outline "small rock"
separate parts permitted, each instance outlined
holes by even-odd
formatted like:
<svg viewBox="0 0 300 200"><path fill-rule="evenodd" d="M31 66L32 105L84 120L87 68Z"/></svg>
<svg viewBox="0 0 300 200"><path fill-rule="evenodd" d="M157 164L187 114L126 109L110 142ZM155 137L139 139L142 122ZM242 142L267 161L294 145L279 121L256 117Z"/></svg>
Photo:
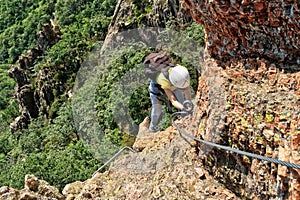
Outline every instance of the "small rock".
<svg viewBox="0 0 300 200"><path fill-rule="evenodd" d="M80 193L84 185L84 183L80 181L76 181L76 182L68 184L65 186L62 192L62 194L66 196L71 195L76 195Z"/></svg>
<svg viewBox="0 0 300 200"><path fill-rule="evenodd" d="M31 191L36 192L38 189L39 184L39 180L33 175L28 174L26 175L25 176L25 188Z"/></svg>
<svg viewBox="0 0 300 200"><path fill-rule="evenodd" d="M4 194L5 193L9 192L9 187L8 186L4 186L0 188L0 195Z"/></svg>

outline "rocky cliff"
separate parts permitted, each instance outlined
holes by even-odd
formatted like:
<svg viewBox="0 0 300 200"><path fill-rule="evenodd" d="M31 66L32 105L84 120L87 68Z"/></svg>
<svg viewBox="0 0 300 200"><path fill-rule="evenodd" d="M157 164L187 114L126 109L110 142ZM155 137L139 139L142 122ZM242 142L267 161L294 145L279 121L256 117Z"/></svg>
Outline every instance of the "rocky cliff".
<svg viewBox="0 0 300 200"><path fill-rule="evenodd" d="M262 0L253 1L245 0L239 0L229 1L215 0L207 1L197 0L193 1L189 0L184 0L185 7L189 8L194 20L204 25L206 33L206 39L207 49L210 55L220 61L222 66L228 65L227 62L231 63L233 58L243 61L245 67L254 69L259 67L257 61L262 59L266 61L268 66L272 63L276 63L276 67L288 71L296 72L300 70L300 44L299 39L300 27L299 23L300 17L300 5L298 1L294 0L282 1L284 0L274 0L270 1Z"/></svg>
<svg viewBox="0 0 300 200"><path fill-rule="evenodd" d="M239 199L234 193L219 183L205 170L193 148L181 138L176 130L172 127L149 137L144 131L147 121L140 125L141 130L134 147L139 153L132 153L122 156L113 163L108 171L104 173L97 173L91 178L85 181L79 181L66 185L61 193L46 182L37 178L32 175L27 175L25 179L25 188L22 190L15 190L11 188L5 187L0 188L0 200L12 199L16 200L51 199L83 200L90 199L127 199L125 200L148 199L227 199L235 200Z"/></svg>
<svg viewBox="0 0 300 200"><path fill-rule="evenodd" d="M18 101L19 105L20 116L16 118L14 122L11 123L11 127L12 131L26 128L30 122L31 118L37 118L41 114L49 115L49 108L55 97L54 91L61 93L65 91L61 87L53 82L53 78L55 74L55 71L49 67L45 67L41 69L36 73L34 73L34 65L39 61L39 57L45 54L46 49L49 48L55 44L60 40L61 33L58 25L53 20L51 24L44 24L41 31L37 32L37 46L31 49L24 55L19 56L18 61L16 65L12 65L8 73L14 79L16 83L15 90L15 97Z"/></svg>
<svg viewBox="0 0 300 200"><path fill-rule="evenodd" d="M206 52L203 62L203 71L199 84L199 108L198 115L199 128L196 135L205 139L262 155L268 156L295 163L300 163L300 151L299 147L300 137L300 115L299 111L300 101L299 91L300 83L299 42L300 30L299 15L300 17L299 2L295 1L283 1L279 0L269 1L262 0L258 1L204 1L198 0L194 1L184 0L185 5L190 11L194 20L204 25L206 34ZM211 152L211 148L202 146L203 154L209 151L210 155L204 161L210 166L209 170L220 180L237 189L239 193L250 198L267 199L281 198L286 199L300 199L300 170L290 168L223 152L218 150Z"/></svg>
<svg viewBox="0 0 300 200"><path fill-rule="evenodd" d="M196 109L191 121L178 121L186 130L197 137L242 150L291 162L300 164L300 117L299 30L299 3L295 1L241 1L199 1L159 1L143 2L119 0L108 34L107 40L118 32L143 25L164 27L167 19L174 18L190 21L190 15L196 21L204 25L206 33L206 48L201 61L201 76L198 81L199 87L196 96ZM181 137L173 126L150 137L146 130L147 122L140 124L140 130L134 146L136 153L130 153L117 159L105 173L98 173L89 180L71 183L65 187L61 194L50 186L30 175L25 180L26 189L20 191L5 187L0 189L0 199L5 199L9 196L13 199L46 199L50 197L57 199L300 199L300 170L289 168L217 149ZM152 6L151 12L144 15L136 15L137 10L146 8L144 6Z"/></svg>
<svg viewBox="0 0 300 200"><path fill-rule="evenodd" d="M234 63L225 69L220 68L215 59L209 58L203 64L209 68L205 69L199 81L198 100L199 109L197 112L196 120L199 124L198 130L193 132L197 137L220 144L260 155L277 158L288 162L299 163L299 86L300 73L286 74L281 72L275 68L267 69L264 62L258 70L247 70L242 63L235 65ZM294 169L235 154L228 153L199 144L199 151L210 172L214 174L216 178L240 193L250 198L265 199L274 199L278 198L291 199L299 199L299 170Z"/></svg>

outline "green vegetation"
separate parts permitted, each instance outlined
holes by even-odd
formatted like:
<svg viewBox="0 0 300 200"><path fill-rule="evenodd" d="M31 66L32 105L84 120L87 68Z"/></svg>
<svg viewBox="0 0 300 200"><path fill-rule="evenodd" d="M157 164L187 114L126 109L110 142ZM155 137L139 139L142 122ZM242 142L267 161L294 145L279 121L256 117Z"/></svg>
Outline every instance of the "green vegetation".
<svg viewBox="0 0 300 200"><path fill-rule="evenodd" d="M25 52L34 46L36 42L36 34L41 28L42 24L48 22L51 17L53 11L54 13L53 3L43 1L31 0L27 1L13 0L12 1L6 0L1 0L1 10L0 19L1 23L0 28L0 63L11 63L15 62L19 55Z"/></svg>
<svg viewBox="0 0 300 200"><path fill-rule="evenodd" d="M0 166L2 171L1 176L1 185L9 185L15 188L22 188L24 184L23 182L25 175L33 173L40 178L48 181L61 189L68 183L77 180L85 180L96 170L99 163L84 147L82 143L77 137L76 132L72 118L72 112L70 103L64 103L61 107L57 117L51 125L44 126L44 119L40 118L37 119L32 122L27 130L23 130L19 135L13 135L8 131L1 133L0 144L1 142L1 149Z"/></svg>
<svg viewBox="0 0 300 200"><path fill-rule="evenodd" d="M1 139L0 140L1 141L6 138L2 135L2 132L6 132L8 128L11 121L19 114L18 111L18 107L17 102L11 97L13 97L15 82L9 77L7 72L9 67L9 65L0 65L0 135ZM4 151L2 151L2 148L6 149L4 148L9 144L5 143L1 143L0 148L1 149L0 153L0 160L4 155Z"/></svg>
<svg viewBox="0 0 300 200"><path fill-rule="evenodd" d="M65 184L77 180L86 180L102 164L88 152L77 134L74 125L71 106L63 91L53 91L56 99L50 109L50 115L53 119L50 123L41 116L30 124L28 129L11 133L9 125L18 115L18 103L13 99L15 82L9 77L7 72L11 64L15 63L21 53L25 54L30 49L37 45L36 34L45 23L50 23L50 19L56 17L62 33L62 40L47 50L46 54L40 58L33 68L30 75L32 87L36 87L38 70L47 67L55 74L51 84L61 85L65 88L72 88L77 71L86 55L95 45L99 45L100 39L106 34L110 19L113 13L116 0L99 0L89 1L81 0L49 1L45 0L41 1L35 0L24 1L16 0L1 0L0 25L0 62L5 64L0 65L0 149L0 186L7 185L19 189L23 188L25 174L34 174L38 177L45 180L61 189Z"/></svg>
<svg viewBox="0 0 300 200"><path fill-rule="evenodd" d="M15 83L8 75L7 72L9 68L9 66L7 65L0 65L0 110L2 110L9 106L10 101L10 97L13 95L13 90Z"/></svg>
<svg viewBox="0 0 300 200"><path fill-rule="evenodd" d="M19 189L23 188L25 174L33 174L39 178L45 180L61 189L68 183L78 180L86 180L102 164L88 149L79 136L72 111L72 102L65 93L73 88L76 74L89 53L97 46L101 45L106 34L117 0L58 0L54 1L44 0L0 0L1 5L0 12L0 63L5 63L0 65L0 186L6 185ZM151 104L148 97L147 82L140 85L128 95L119 99L123 99L119 103L127 104L129 108L117 107L115 99L116 95L124 95L124 91L119 88L121 78L132 70L140 69L143 57L151 51L140 47L139 51L126 49L116 53L104 71L97 85L96 102L97 119L83 118L81 124L83 128L91 123L98 123L106 136L102 145L106 145L107 140L118 146L131 145L135 138L121 130L114 117L114 111L118 108L118 114L132 119L129 123L133 131L136 131L136 125L149 115ZM42 115L32 121L27 129L12 133L9 127L10 123L19 115L18 104L14 98L14 92L15 82L7 74L11 64L15 64L19 55L24 54L30 49L37 45L36 33L41 30L42 25L49 22L56 16L62 35L61 40L53 46L48 48L31 69L30 79L32 89L37 88L39 70L46 68L51 70L53 77L50 84L57 86L53 91L55 100L51 104L47 119ZM192 22L183 32L199 43L203 45L203 29ZM194 91L197 87L197 71L189 60L179 58L174 55L174 59L183 65L190 67L193 79L192 84ZM142 71L130 72L142 77ZM151 8L147 4L144 12L150 12ZM134 87L129 84L123 85L127 87ZM137 4L138 8L143 4ZM106 156L110 156L109 152Z"/></svg>

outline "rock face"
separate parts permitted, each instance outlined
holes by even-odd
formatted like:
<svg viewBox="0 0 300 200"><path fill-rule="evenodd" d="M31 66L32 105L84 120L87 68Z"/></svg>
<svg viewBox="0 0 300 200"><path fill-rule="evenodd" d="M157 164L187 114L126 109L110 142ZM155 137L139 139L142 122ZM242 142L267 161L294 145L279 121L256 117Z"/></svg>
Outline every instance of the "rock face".
<svg viewBox="0 0 300 200"><path fill-rule="evenodd" d="M143 135L146 134L147 138L139 136L135 144L141 152L131 153L118 159L114 162L109 170L104 173L98 173L90 179L84 182L75 182L68 185L64 188L63 193L67 199L74 199L78 200L89 199L130 199L134 200L139 199L233 199L238 199L234 193L227 189L221 184L212 179L212 178L203 167L199 159L197 159L197 155L189 145L179 136L178 132L171 127L165 131L153 135L143 132L144 128L141 125L139 134Z"/></svg>
<svg viewBox="0 0 300 200"><path fill-rule="evenodd" d="M44 24L41 31L37 33L37 38L38 42L37 46L28 51L26 55L21 55L18 60L18 64L12 66L8 73L16 82L15 93L16 98L19 104L19 110L21 115L14 120L11 124L11 130L14 131L21 129L27 128L31 118L35 118L39 116L39 114L49 114L49 107L54 100L54 90L60 91L55 84L50 84L53 80L54 73L50 69L46 67L39 70L38 74L33 75L33 67L38 60L38 57L43 55L45 53L46 49L52 46L59 41L61 35L59 27L53 20L51 25L47 24ZM33 83L32 81L34 78L39 81L37 83Z"/></svg>
<svg viewBox="0 0 300 200"><path fill-rule="evenodd" d="M117 33L128 30L142 27L155 27L166 28L167 24L172 20L176 21L178 27L184 26L185 23L193 21L190 14L189 14L188 10L181 6L181 2L177 0L161 1L162 0L145 1L141 1L135 0L131 1L125 0L119 0L115 10L113 18L111 21L104 45L102 47L103 50L107 49L107 44L110 43L110 39ZM141 33L141 41L144 39ZM144 42L147 44L147 42L143 41ZM122 40L122 38L119 39Z"/></svg>
<svg viewBox="0 0 300 200"><path fill-rule="evenodd" d="M228 146L261 155L273 157L285 161L300 164L300 156L299 142L300 134L300 112L300 97L299 90L300 84L299 41L300 31L299 14L299 1L262 1L218 1L184 0L185 5L190 11L195 21L204 25L206 33L206 49L202 63L202 76L199 81L198 98L199 109L195 121L199 122L199 128L193 133L199 137ZM199 152L204 158L209 170L217 178L233 189L243 197L258 199L300 199L300 170L228 153L199 144Z"/></svg>
<svg viewBox="0 0 300 200"><path fill-rule="evenodd" d="M245 66L253 68L257 67L256 58L264 59L269 63L277 63L277 67L290 71L300 71L300 22L300 1L292 0L285 1L281 0L271 0L273 1L263 0L252 1L246 0L234 0L230 1L216 0L205 1L203 0L184 0L185 5L190 11L195 21L204 25L206 33L206 43L209 54L213 57L223 62L224 66L229 61L235 58L240 60L245 59Z"/></svg>
<svg viewBox="0 0 300 200"><path fill-rule="evenodd" d="M162 0L144 1L133 0L131 1L123 0L119 0L114 13L114 16L110 24L109 32L107 37L108 39L110 34L112 34L130 29L137 28L142 24L145 26L154 27L166 27L166 23L171 19L175 20L178 19L181 24L191 21L191 16L185 8L181 6L181 2L177 0L161 1Z"/></svg>
<svg viewBox="0 0 300 200"><path fill-rule="evenodd" d="M15 200L46 200L51 199L62 200L66 198L54 187L50 185L46 181L40 180L36 177L33 175L26 175L25 180L25 188L21 190L16 190L5 186L0 188L0 199L3 200L8 200L6 199Z"/></svg>
<svg viewBox="0 0 300 200"><path fill-rule="evenodd" d="M202 65L208 68L202 70L203 74L199 80L198 101L198 109L195 121L198 123L198 129L189 131L200 138L237 149L285 161L300 164L299 138L300 134L299 129L299 112L300 106L299 101L300 73L288 74L280 72L279 69L267 69L263 66L256 70L246 70L243 64L237 65L232 65L226 69L222 69L213 58L207 58ZM259 160L236 154L232 154L222 150L214 149L209 146L199 144L199 155L203 158L208 170L219 180L227 186L238 193L243 197L261 199L274 199L278 198L289 199L299 199L299 169L288 168L284 166Z"/></svg>
<svg viewBox="0 0 300 200"><path fill-rule="evenodd" d="M239 198L222 184L217 182L204 168L196 153L185 140L182 139L177 131L172 126L165 131L152 135L143 131L149 129L141 124L139 136L135 144L139 152L131 153L124 155L116 160L111 166L109 170L104 173L97 173L91 178L85 181L77 181L66 185L61 193L54 187L32 175L26 175L25 180L25 188L21 190L16 190L11 188L5 187L0 188L0 200L5 200L9 199L16 200L43 200L50 199L63 200L112 199L136 200L153 199L219 199L238 200ZM147 138L142 137L147 133Z"/></svg>
<svg viewBox="0 0 300 200"><path fill-rule="evenodd" d="M196 97L196 109L191 119L178 122L183 128L196 137L256 154L273 157L285 161L300 164L300 114L299 13L299 3L295 1L248 1L244 0L222 1L217 0L203 1L198 0L170 1L132 1L119 0L110 28L107 39L120 31L138 27L141 21L148 26L165 26L167 19L174 17L189 20L190 16L180 4L184 2L194 19L205 26L206 34L206 47L201 64L201 76ZM147 120L141 126L134 147L137 153L132 153L119 157L105 173L98 173L89 180L71 183L65 187L61 194L56 193L54 188L40 190L42 182L33 177L26 177L25 193L5 187L0 189L0 199L19 199L23 195L22 199L42 199L46 196L59 199L202 199L300 199L300 170L262 161L231 153L192 141L182 139L174 127L170 127L166 130L152 135L147 132ZM29 103L35 99L35 93L28 86L28 75L21 65L12 72L18 82L19 89L24 88L23 94ZM35 101L34 107L22 106L29 118L35 116L42 104ZM147 15L135 15L134 10L144 9L145 5L153 7ZM48 71L42 71L43 77L47 77Z"/></svg>

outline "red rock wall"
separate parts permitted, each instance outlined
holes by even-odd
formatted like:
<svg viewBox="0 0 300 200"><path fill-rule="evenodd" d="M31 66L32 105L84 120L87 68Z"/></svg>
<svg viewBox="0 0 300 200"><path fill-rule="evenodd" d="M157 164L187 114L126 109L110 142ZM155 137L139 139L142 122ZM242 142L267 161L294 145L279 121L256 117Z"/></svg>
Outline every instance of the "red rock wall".
<svg viewBox="0 0 300 200"><path fill-rule="evenodd" d="M189 8L194 20L204 25L206 33L206 42L208 51L213 57L223 61L234 58L241 58L254 59L252 62L247 61L248 65L254 63L249 67L254 67L256 58L262 58L267 60L272 63L276 63L278 67L290 71L300 71L300 0L257 0L253 1L247 0L193 0L183 0L186 7Z"/></svg>
<svg viewBox="0 0 300 200"><path fill-rule="evenodd" d="M197 97L199 108L197 114L198 130L193 134L204 139L245 151L286 161L300 164L300 77L300 0L294 0L229 0L183 0L184 6L190 10L194 20L204 25L206 34L206 47L205 56L201 67L202 76L199 81L199 85ZM205 163L215 177L236 192L241 198L258 199L300 199L300 170L274 164L199 145L199 153L206 153Z"/></svg>
<svg viewBox="0 0 300 200"><path fill-rule="evenodd" d="M201 76L198 83L199 87L197 93L197 111L193 116L193 122L188 124L197 125L187 127L187 131L199 138L219 144L259 155L275 158L284 161L300 164L300 72L294 73L283 73L278 69L267 69L263 63L259 70L251 69L245 69L243 64L232 63L228 68L222 69L214 59L208 57L202 64ZM251 199L300 199L300 169L292 168L222 150L198 143L198 154L202 159L207 168L216 179L223 183L242 198Z"/></svg>

